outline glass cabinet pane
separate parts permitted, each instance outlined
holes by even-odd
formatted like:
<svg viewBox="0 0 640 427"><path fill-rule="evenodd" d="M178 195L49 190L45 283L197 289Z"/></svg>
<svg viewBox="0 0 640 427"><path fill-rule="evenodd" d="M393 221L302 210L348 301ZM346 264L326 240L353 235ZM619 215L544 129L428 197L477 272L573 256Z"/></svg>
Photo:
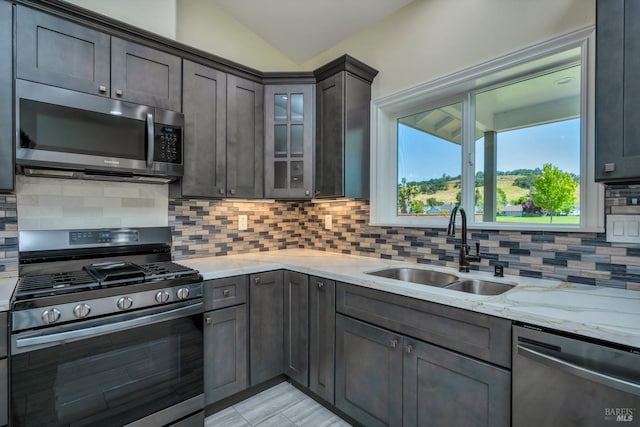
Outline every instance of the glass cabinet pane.
<svg viewBox="0 0 640 427"><path fill-rule="evenodd" d="M290 188L303 188L304 184L304 162L300 161L292 161L291 164L291 183Z"/></svg>
<svg viewBox="0 0 640 427"><path fill-rule="evenodd" d="M288 153L287 142L287 127L289 127L286 124L282 125L274 125L274 146L275 148L274 153L275 157L286 157Z"/></svg>
<svg viewBox="0 0 640 427"><path fill-rule="evenodd" d="M304 121L304 114L303 110L304 106L304 101L303 94L291 94L291 121Z"/></svg>
<svg viewBox="0 0 640 427"><path fill-rule="evenodd" d="M287 94L275 94L274 101L274 121L288 121L288 98Z"/></svg>
<svg viewBox="0 0 640 427"><path fill-rule="evenodd" d="M300 157L304 156L304 125L291 125L291 157Z"/></svg>
<svg viewBox="0 0 640 427"><path fill-rule="evenodd" d="M274 163L274 188L285 189L287 188L287 161L278 161Z"/></svg>

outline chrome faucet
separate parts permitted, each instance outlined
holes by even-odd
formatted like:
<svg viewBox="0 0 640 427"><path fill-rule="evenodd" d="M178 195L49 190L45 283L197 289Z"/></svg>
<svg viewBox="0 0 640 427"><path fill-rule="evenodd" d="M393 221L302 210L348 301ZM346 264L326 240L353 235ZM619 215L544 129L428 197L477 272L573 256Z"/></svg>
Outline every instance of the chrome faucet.
<svg viewBox="0 0 640 427"><path fill-rule="evenodd" d="M459 210L462 220L462 232L459 256L459 272L469 272L469 262L479 262L481 259L479 251L480 251L480 243L476 241L476 255L469 255L469 247L467 243L467 220L465 211L461 206L457 205L453 209L450 216L447 232L447 236L455 236L455 221L457 213Z"/></svg>

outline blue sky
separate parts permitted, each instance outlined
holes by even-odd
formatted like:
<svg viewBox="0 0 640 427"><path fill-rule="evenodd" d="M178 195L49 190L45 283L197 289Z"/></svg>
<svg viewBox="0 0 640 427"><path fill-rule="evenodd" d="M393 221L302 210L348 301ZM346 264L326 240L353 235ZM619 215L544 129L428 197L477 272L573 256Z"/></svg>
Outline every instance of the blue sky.
<svg viewBox="0 0 640 427"><path fill-rule="evenodd" d="M504 132L498 134L498 171L504 171L518 169L529 169L542 168L544 163L551 163L562 170L578 174L580 169L580 119L574 119L554 123ZM403 176L409 181L421 181L440 177L444 174L455 176L461 173L461 150L459 146L406 126L399 124L398 169L398 182ZM483 161L482 144L478 144L476 151L476 170L483 170Z"/></svg>

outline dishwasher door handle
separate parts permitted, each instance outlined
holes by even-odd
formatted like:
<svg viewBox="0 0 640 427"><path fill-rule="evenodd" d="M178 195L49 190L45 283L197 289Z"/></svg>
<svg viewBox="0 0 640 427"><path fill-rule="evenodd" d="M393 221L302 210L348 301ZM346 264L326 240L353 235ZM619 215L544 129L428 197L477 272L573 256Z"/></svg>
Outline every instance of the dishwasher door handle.
<svg viewBox="0 0 640 427"><path fill-rule="evenodd" d="M583 367L557 357L551 356L518 344L517 349L518 355L523 356L552 368L557 369L563 372L580 377L584 379L598 383L602 385L635 395L640 396L640 384L639 384L589 369Z"/></svg>

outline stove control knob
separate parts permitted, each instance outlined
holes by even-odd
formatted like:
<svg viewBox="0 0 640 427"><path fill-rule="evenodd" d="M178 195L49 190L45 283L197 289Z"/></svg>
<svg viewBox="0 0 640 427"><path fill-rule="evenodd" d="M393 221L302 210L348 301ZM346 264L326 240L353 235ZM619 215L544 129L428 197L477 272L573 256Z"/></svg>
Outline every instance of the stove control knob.
<svg viewBox="0 0 640 427"><path fill-rule="evenodd" d="M88 304L84 303L83 303L76 305L73 310L74 316L77 318L83 318L89 315L91 308Z"/></svg>
<svg viewBox="0 0 640 427"><path fill-rule="evenodd" d="M117 304L118 309L123 310L128 310L133 305L133 301L131 297L126 296L118 299Z"/></svg>
<svg viewBox="0 0 640 427"><path fill-rule="evenodd" d="M43 322L48 324L56 322L60 317L61 316L61 312L57 309L55 308L51 308L53 309L48 309L43 312L41 317L42 317Z"/></svg>
<svg viewBox="0 0 640 427"><path fill-rule="evenodd" d="M189 294L189 289L187 288L179 288L176 293L177 298L181 300L188 298Z"/></svg>
<svg viewBox="0 0 640 427"><path fill-rule="evenodd" d="M170 296L169 292L165 291L158 291L155 296L155 300L159 303L163 303L168 301L170 297Z"/></svg>

